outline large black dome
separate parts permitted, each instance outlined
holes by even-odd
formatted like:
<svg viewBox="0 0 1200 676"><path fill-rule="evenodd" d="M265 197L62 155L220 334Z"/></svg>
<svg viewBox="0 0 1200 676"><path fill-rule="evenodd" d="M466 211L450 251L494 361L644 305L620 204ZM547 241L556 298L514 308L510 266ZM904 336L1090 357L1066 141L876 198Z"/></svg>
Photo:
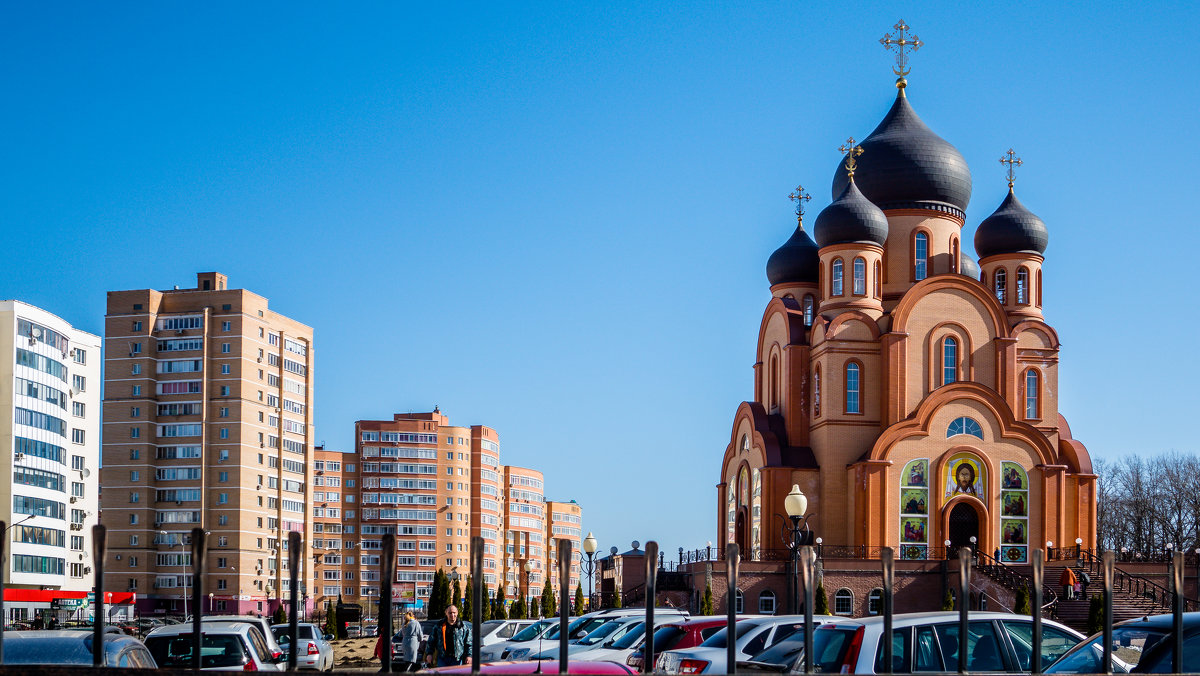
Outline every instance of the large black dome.
<svg viewBox="0 0 1200 676"><path fill-rule="evenodd" d="M857 159L855 179L864 195L881 208L922 208L953 213L961 218L970 199L972 188L970 171L963 157L956 148L936 134L920 120L901 89L891 109L874 131L859 144L864 152ZM843 191L848 180L840 165L834 176L832 195L838 195Z"/></svg>
<svg viewBox="0 0 1200 676"><path fill-rule="evenodd" d="M855 180L848 182L837 199L819 213L815 222L814 233L817 244L821 247L843 243L874 243L881 246L886 242L888 233L888 222L883 212L862 194Z"/></svg>
<svg viewBox="0 0 1200 676"><path fill-rule="evenodd" d="M981 222L974 235L974 244L977 255L982 259L992 255L1012 253L1030 253L1043 254L1048 244L1048 232L1044 222L1022 205L1010 188L1009 194L995 212Z"/></svg>
<svg viewBox="0 0 1200 676"><path fill-rule="evenodd" d="M768 258L766 272L770 285L786 283L809 283L816 284L819 280L819 264L818 247L800 223L789 239Z"/></svg>

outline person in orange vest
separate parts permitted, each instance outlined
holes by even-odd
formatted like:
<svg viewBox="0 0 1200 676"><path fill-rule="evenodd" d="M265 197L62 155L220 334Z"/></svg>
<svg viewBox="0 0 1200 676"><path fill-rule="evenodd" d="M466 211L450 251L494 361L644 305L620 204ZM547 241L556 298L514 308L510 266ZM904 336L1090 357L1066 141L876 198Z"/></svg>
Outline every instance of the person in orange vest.
<svg viewBox="0 0 1200 676"><path fill-rule="evenodd" d="M1074 598L1074 591L1077 580L1076 576L1070 567L1064 567L1060 577L1059 583L1063 586L1063 598L1069 600Z"/></svg>

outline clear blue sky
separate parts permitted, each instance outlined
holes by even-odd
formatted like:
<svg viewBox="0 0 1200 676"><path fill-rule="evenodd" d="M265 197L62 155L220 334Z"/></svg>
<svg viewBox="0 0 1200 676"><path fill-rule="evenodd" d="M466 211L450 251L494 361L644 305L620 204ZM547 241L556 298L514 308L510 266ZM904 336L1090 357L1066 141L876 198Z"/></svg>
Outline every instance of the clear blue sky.
<svg viewBox="0 0 1200 676"><path fill-rule="evenodd" d="M794 227L787 193L799 181L812 189L811 214L826 206L839 143L871 132L895 96L889 58L877 41L901 15L927 44L913 57L909 96L926 123L963 152L976 179L964 241L1005 195L1001 154L1012 145L1024 160L1017 193L1050 227L1044 309L1062 338L1061 407L1094 456L1195 449L1196 316L1195 283L1198 82L1192 28L1200 24L1197 4L1161 3L1129 9L1092 3L727 3L133 3L10 3L0 27L1 222L5 242L0 294L46 307L86 330L101 331L106 290L193 285L195 271L218 269L316 331L316 439L350 449L353 421L442 406L456 424L486 424L500 431L503 462L541 467L550 499L578 499L603 549L656 538L665 550L699 546L715 536L714 488L735 407L751 394L755 339L768 294L764 262Z"/></svg>

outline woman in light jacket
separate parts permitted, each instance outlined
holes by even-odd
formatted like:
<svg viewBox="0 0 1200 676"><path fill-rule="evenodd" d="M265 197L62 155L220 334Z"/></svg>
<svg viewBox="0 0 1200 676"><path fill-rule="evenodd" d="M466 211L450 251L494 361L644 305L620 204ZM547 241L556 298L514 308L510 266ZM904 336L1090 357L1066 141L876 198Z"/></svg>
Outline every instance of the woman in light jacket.
<svg viewBox="0 0 1200 676"><path fill-rule="evenodd" d="M420 665L420 649L424 636L420 623L416 620L413 612L409 611L404 616L405 623L401 630L401 659L405 664L402 671L417 671Z"/></svg>

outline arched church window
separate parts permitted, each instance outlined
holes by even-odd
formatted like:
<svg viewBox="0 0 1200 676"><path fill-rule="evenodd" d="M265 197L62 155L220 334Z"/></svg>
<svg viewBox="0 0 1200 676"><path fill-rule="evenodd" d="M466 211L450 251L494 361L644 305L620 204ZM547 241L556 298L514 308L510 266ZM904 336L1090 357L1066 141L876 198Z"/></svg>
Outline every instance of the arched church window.
<svg viewBox="0 0 1200 676"><path fill-rule="evenodd" d="M928 236L922 232L917 232L914 237L914 244L913 248L914 254L913 273L913 277L916 282L925 279L928 275Z"/></svg>
<svg viewBox="0 0 1200 676"><path fill-rule="evenodd" d="M851 615L853 612L853 606L854 596L852 591L847 588L841 588L835 593L834 602L834 613L838 615Z"/></svg>
<svg viewBox="0 0 1200 676"><path fill-rule="evenodd" d="M1000 557L1002 561L1013 563L1024 563L1028 561L1029 482L1026 471L1018 464L1011 462L1003 462L1001 466L1001 536Z"/></svg>
<svg viewBox="0 0 1200 676"><path fill-rule="evenodd" d="M1036 278L1035 282L1034 295L1036 299L1036 306L1041 308L1042 302L1042 273L1040 269L1038 269L1035 276Z"/></svg>
<svg viewBox="0 0 1200 676"><path fill-rule="evenodd" d="M814 308L814 300L813 295L809 294L804 296L803 304L804 322L806 327L811 327L813 322Z"/></svg>
<svg viewBox="0 0 1200 676"><path fill-rule="evenodd" d="M1025 373L1025 419L1035 420L1040 418L1040 375L1036 369L1030 368Z"/></svg>
<svg viewBox="0 0 1200 676"><path fill-rule="evenodd" d="M1017 304L1021 305L1025 305L1029 303L1029 274L1028 269L1022 266L1018 269L1016 279L1016 291L1017 295L1016 300Z"/></svg>
<svg viewBox="0 0 1200 676"><path fill-rule="evenodd" d="M996 297L1001 304L1006 304L1006 270L1003 268L997 268L994 275L994 292Z"/></svg>
<svg viewBox="0 0 1200 676"><path fill-rule="evenodd" d="M777 355L772 355L770 363L769 406L772 410L779 406L779 379L780 377L778 359Z"/></svg>
<svg viewBox="0 0 1200 676"><path fill-rule="evenodd" d="M959 241L957 237L952 237L950 244L950 252L951 256L950 261L950 268L951 272L955 273L959 272L960 261L959 246Z"/></svg>
<svg viewBox="0 0 1200 676"><path fill-rule="evenodd" d="M909 560L920 560L928 558L928 548L929 532L928 525L930 508L929 493L929 459L923 458L910 461L904 466L900 478L900 557Z"/></svg>
<svg viewBox="0 0 1200 676"><path fill-rule="evenodd" d="M835 296L839 296L843 295L843 262L840 258L834 260L831 266L831 295Z"/></svg>
<svg viewBox="0 0 1200 676"><path fill-rule="evenodd" d="M816 418L821 416L821 370L818 364L814 370L813 387L813 417Z"/></svg>
<svg viewBox="0 0 1200 676"><path fill-rule="evenodd" d="M856 362L847 362L845 369L845 413L852 414L857 414L861 413L861 399L860 395L861 379L861 366Z"/></svg>
<svg viewBox="0 0 1200 676"><path fill-rule="evenodd" d="M739 588L735 590L735 613L744 613L744 603L742 590Z"/></svg>
<svg viewBox="0 0 1200 676"><path fill-rule="evenodd" d="M852 291L854 295L866 295L866 267L865 260L860 257L856 257L853 262L853 286Z"/></svg>
<svg viewBox="0 0 1200 676"><path fill-rule="evenodd" d="M959 417L952 421L948 426L946 436L949 438L959 435L971 435L983 441L983 434L981 425L975 419L968 417Z"/></svg>
<svg viewBox="0 0 1200 676"><path fill-rule="evenodd" d="M876 261L874 265L874 275L873 280L874 298L881 298L882 270L882 266L880 261Z"/></svg>
<svg viewBox="0 0 1200 676"><path fill-rule="evenodd" d="M942 342L942 354L941 385L945 385L953 383L957 381L958 356L958 343L957 339L951 336L946 336Z"/></svg>
<svg viewBox="0 0 1200 676"><path fill-rule="evenodd" d="M776 596L774 592L770 590L765 590L760 594L758 602L758 613L764 615L774 615L776 606Z"/></svg>

